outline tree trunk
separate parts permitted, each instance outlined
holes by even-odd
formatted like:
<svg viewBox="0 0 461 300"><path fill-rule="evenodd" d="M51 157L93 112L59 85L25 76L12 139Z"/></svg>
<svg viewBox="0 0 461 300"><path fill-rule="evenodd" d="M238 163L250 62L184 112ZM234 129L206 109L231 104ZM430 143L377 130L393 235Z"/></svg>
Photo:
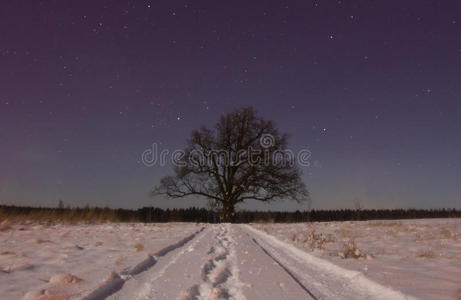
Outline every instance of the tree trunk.
<svg viewBox="0 0 461 300"><path fill-rule="evenodd" d="M228 200L224 202L222 214L222 221L225 222L233 222L235 218L234 204L233 203L231 200Z"/></svg>

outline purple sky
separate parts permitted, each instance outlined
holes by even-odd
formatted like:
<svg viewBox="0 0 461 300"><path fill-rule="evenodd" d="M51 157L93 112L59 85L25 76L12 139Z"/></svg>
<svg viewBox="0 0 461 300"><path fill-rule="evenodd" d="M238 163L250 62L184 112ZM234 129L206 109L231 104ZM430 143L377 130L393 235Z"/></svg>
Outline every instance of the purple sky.
<svg viewBox="0 0 461 300"><path fill-rule="evenodd" d="M166 207L185 207L203 202L192 199L174 200L152 199L147 196L160 177L171 173L171 166L146 167L140 162L142 152L156 142L161 149L173 150L183 146L192 129L215 123L221 114L241 106L254 106L264 118L275 120L281 131L291 134L290 147L295 151L308 147L312 153L312 166L303 168L304 178L313 198L312 208L352 208L356 197L367 207L460 207L461 160L461 3L457 1L208 1L7 1L0 12L0 204L33 205L56 205L59 199L70 205L91 205L134 208L147 205ZM284 202L265 205L250 202L242 207L264 209L305 209L306 205Z"/></svg>

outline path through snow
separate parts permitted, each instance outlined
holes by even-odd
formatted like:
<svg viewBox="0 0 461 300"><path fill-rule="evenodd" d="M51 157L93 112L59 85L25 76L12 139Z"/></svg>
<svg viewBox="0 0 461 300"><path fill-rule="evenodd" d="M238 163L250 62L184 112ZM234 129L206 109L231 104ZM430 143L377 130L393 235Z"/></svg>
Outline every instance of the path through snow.
<svg viewBox="0 0 461 300"><path fill-rule="evenodd" d="M111 289L109 282L99 289L106 289L106 293L102 293L97 297L79 297L83 299L179 299L184 300L205 299L344 299L415 299L372 281L359 272L347 270L296 248L250 226L244 225L218 224L209 226L172 247L165 253L154 255L141 263L136 272L127 272L114 277L118 282L117 289Z"/></svg>

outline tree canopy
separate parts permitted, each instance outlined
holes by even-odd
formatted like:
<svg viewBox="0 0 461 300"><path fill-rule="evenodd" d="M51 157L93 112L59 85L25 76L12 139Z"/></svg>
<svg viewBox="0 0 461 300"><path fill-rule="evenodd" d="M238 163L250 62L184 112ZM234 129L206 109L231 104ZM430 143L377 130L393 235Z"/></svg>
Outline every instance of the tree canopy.
<svg viewBox="0 0 461 300"><path fill-rule="evenodd" d="M174 175L162 178L159 185L153 191L154 195L165 195L170 198L181 198L193 195L202 196L208 199L211 206L221 209L224 220L231 221L234 214L236 205L247 200L255 200L265 202L288 198L299 202L309 200L309 195L305 185L301 179L301 173L296 163L295 158L291 151L287 149L287 135L279 133L273 122L265 120L257 115L253 108L249 107L235 110L222 116L219 121L213 129L205 127L193 131L181 158L176 161L174 169Z"/></svg>

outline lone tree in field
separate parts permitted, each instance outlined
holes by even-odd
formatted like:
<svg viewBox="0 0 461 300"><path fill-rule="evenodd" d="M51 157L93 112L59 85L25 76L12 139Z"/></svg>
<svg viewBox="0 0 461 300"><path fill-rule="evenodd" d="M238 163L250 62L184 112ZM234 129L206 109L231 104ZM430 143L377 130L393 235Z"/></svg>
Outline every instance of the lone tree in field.
<svg viewBox="0 0 461 300"><path fill-rule="evenodd" d="M267 121L257 116L253 108L243 108L223 115L214 129L202 128L193 132L181 159L177 160L174 170L175 175L162 178L159 186L154 189L153 195L165 195L170 198L181 198L194 195L206 197L212 206L221 209L223 221L232 221L235 210L235 205L251 199L266 202L284 198L289 198L299 202L307 200L309 196L306 188L300 177L300 172L294 161L294 156L287 148L287 135L280 134L272 121Z"/></svg>

